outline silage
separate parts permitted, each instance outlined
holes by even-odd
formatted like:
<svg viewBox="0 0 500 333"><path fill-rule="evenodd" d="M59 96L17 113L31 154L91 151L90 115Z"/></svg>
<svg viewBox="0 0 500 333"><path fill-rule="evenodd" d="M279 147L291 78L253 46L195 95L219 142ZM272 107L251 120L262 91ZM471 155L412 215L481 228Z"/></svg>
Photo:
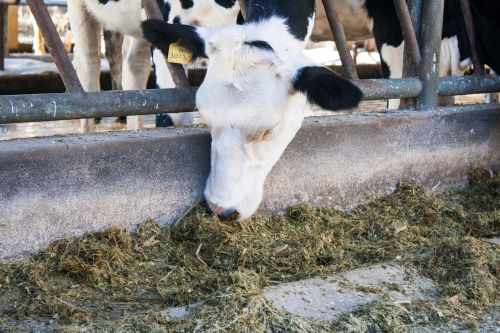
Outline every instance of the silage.
<svg viewBox="0 0 500 333"><path fill-rule="evenodd" d="M161 228L153 221L147 221L133 234L119 228L91 234L82 239L58 241L37 257L23 262L0 266L0 298L9 300L9 306L0 307L0 323L26 319L51 320L62 325L81 325L95 329L142 331L260 331L287 332L352 331L353 327L370 331L396 331L415 322L415 317L426 317L428 323L442 321L443 317L434 314L436 307L449 318L459 318L459 312L481 313L498 304L499 260L498 246L480 240L485 237L498 237L500 233L500 177L481 170L474 170L470 178L470 185L464 190L429 196L418 183L401 184L395 194L359 207L348 213L326 208L318 209L305 205L293 206L284 217L258 217L238 224L222 222L205 214L202 208L195 209L173 228ZM371 304L333 324L309 322L277 311L259 295L264 286L330 274L376 263L391 261L396 258L409 265L417 266L421 272L437 281L444 288L438 303L406 308L387 301ZM165 314L164 308L181 305L196 304L187 318L177 319Z"/></svg>

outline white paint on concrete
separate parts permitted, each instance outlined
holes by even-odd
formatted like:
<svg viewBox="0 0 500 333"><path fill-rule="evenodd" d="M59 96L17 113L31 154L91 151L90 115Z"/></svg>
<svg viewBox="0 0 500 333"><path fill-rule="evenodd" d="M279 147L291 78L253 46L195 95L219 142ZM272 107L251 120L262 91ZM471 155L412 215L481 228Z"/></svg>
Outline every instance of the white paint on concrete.
<svg viewBox="0 0 500 333"><path fill-rule="evenodd" d="M334 320L344 313L352 312L360 306L382 298L385 294L397 302L404 303L419 300L433 299L438 287L429 279L419 275L415 270L407 268L394 264L379 264L342 273L324 278L314 278L266 288L263 296L279 308L298 316L320 320Z"/></svg>

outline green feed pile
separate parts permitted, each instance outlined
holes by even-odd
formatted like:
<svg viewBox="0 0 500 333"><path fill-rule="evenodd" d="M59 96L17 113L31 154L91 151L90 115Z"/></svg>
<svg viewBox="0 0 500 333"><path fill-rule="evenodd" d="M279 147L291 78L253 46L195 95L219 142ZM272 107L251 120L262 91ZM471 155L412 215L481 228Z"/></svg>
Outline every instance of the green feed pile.
<svg viewBox="0 0 500 333"><path fill-rule="evenodd" d="M402 183L394 194L347 212L326 208L319 209L306 205L292 206L284 216L258 217L239 223L224 223L206 214L202 208L196 207L173 228L161 228L153 221L147 221L132 234L120 228L113 228L104 232L90 234L82 239L66 240L55 243L35 258L0 266L0 331L16 332L32 325L44 325L54 331L166 332L413 332L415 328L456 327L474 332L485 317L499 317L500 246L483 240L500 236L500 177L483 170L474 170L465 189L430 196L419 184ZM334 322L315 322L284 313L271 306L260 294L265 286L336 273L372 264L392 261L397 258L404 265L416 267L422 274L433 279L442 288L437 300L400 305L386 299L368 304ZM192 304L188 316L180 318L170 315L166 308Z"/></svg>

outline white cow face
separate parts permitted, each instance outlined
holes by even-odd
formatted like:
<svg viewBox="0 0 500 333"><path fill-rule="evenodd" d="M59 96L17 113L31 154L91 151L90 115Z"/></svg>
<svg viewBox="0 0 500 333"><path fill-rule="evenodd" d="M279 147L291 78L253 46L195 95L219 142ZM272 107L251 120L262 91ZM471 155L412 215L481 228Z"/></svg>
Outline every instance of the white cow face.
<svg viewBox="0 0 500 333"><path fill-rule="evenodd" d="M301 53L305 43L296 39L290 34L283 19L273 18L256 23L215 29L207 29L167 24L160 21L147 21L143 23L144 36L164 52L171 42L179 40L197 56L204 54L210 59L205 80L197 92L196 103L202 117L211 130L212 137L211 160L211 170L205 190L206 201L211 211L223 218L247 218L256 211L262 199L265 179L301 126L307 107L307 100L329 110L345 109L357 105L362 96L361 92L357 87L325 68L312 65Z"/></svg>

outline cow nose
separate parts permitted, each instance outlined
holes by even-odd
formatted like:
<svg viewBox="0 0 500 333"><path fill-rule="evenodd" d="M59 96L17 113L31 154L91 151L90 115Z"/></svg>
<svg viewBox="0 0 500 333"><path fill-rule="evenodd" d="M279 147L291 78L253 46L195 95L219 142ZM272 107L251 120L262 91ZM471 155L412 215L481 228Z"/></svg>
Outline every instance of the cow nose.
<svg viewBox="0 0 500 333"><path fill-rule="evenodd" d="M240 215L238 211L234 208L226 209L208 201L205 201L206 206L208 210L211 214L215 215L222 220L227 221L232 221L236 220L239 216Z"/></svg>

